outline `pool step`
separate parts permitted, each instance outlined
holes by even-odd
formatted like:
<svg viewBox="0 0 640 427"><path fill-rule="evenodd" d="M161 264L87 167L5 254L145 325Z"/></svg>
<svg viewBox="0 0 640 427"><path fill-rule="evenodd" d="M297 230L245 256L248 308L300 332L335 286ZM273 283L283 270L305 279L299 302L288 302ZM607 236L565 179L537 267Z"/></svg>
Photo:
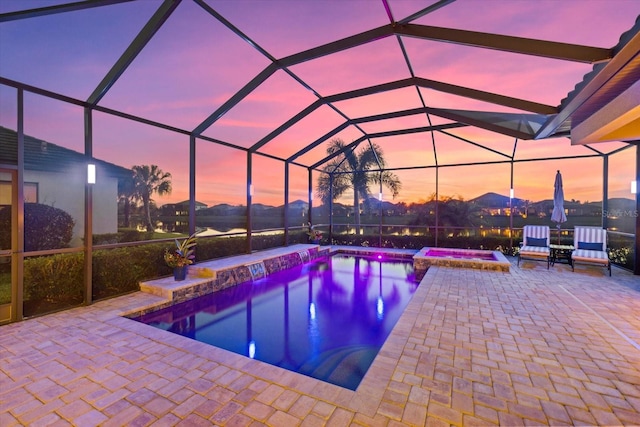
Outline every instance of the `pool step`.
<svg viewBox="0 0 640 427"><path fill-rule="evenodd" d="M355 389L363 377L376 356L379 348L368 346L359 345L361 346L353 346L343 347L325 352L305 364L301 367L300 372L306 375L346 387L351 389Z"/></svg>

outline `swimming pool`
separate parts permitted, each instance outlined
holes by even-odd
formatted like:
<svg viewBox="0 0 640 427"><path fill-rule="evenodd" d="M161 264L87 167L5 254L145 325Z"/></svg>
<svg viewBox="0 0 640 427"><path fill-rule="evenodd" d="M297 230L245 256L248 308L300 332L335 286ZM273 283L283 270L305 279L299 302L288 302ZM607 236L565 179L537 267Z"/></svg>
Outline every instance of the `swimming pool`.
<svg viewBox="0 0 640 427"><path fill-rule="evenodd" d="M336 254L269 275L264 278L245 283L135 318L135 320L277 366L347 388L355 390L417 288L411 260L387 260L370 257Z"/></svg>

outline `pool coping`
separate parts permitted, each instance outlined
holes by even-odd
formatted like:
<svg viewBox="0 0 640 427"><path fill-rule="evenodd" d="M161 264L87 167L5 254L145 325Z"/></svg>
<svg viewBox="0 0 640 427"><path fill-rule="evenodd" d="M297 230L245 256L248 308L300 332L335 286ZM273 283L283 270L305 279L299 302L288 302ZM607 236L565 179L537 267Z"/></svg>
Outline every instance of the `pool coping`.
<svg viewBox="0 0 640 427"><path fill-rule="evenodd" d="M458 248L424 247L413 256L415 273L418 279L422 278L429 267L434 266L461 268L468 268L493 271L509 272L511 264L506 258L502 252L493 250L464 249ZM488 254L492 255L493 260L462 258L429 256L428 252L433 249L442 252L462 252Z"/></svg>

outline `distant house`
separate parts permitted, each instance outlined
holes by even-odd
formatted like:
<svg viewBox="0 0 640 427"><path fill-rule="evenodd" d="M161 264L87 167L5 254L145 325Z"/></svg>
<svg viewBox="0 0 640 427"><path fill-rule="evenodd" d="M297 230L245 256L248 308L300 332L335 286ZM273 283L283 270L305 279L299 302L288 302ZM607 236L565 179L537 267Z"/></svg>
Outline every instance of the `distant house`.
<svg viewBox="0 0 640 427"><path fill-rule="evenodd" d="M84 194L87 178L87 165L89 161L84 154L30 136L24 135L25 152L24 183L25 203L39 203L49 205L64 210L72 216L75 222L71 246L81 246L84 233ZM117 202L118 198L118 181L131 177L131 170L117 165L93 158L90 162L96 165L96 183L92 186L93 202L93 234L117 233L118 220ZM17 132L0 126L0 164L17 164ZM10 183L0 181L0 187Z"/></svg>
<svg viewBox="0 0 640 427"><path fill-rule="evenodd" d="M189 213L189 200L180 202L168 204L163 205L161 209L163 215L180 216L187 216ZM195 202L195 210L197 211L208 208L206 204L196 201Z"/></svg>
<svg viewBox="0 0 640 427"><path fill-rule="evenodd" d="M478 206L483 214L491 216L509 216L512 208L513 208L513 215L520 215L528 211L527 210L526 201L518 198L511 198L495 193L489 192L468 201Z"/></svg>
<svg viewBox="0 0 640 427"><path fill-rule="evenodd" d="M206 209L205 215L231 216L236 215L241 216L246 213L246 207L241 205L218 204L213 206Z"/></svg>
<svg viewBox="0 0 640 427"><path fill-rule="evenodd" d="M602 202L581 203L578 201L565 201L563 206L567 215L571 217L582 216L602 216ZM529 207L530 213L542 218L550 218L553 211L554 203L552 199L544 200L532 203Z"/></svg>
<svg viewBox="0 0 640 427"><path fill-rule="evenodd" d="M160 207L161 217L161 226L164 231L169 232L188 232L189 228L189 223L187 218L189 214L189 201L186 200L181 202L165 204ZM206 210L208 206L202 202L195 201L195 208L196 212Z"/></svg>

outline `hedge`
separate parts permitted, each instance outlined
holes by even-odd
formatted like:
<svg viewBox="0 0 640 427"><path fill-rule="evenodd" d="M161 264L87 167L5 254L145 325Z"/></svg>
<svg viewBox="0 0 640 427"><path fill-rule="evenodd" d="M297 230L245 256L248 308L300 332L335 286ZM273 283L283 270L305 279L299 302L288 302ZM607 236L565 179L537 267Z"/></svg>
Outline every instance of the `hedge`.
<svg viewBox="0 0 640 427"><path fill-rule="evenodd" d="M84 253L72 253L26 258L24 262L24 316L27 317L77 305L83 303L84 293L83 285Z"/></svg>

